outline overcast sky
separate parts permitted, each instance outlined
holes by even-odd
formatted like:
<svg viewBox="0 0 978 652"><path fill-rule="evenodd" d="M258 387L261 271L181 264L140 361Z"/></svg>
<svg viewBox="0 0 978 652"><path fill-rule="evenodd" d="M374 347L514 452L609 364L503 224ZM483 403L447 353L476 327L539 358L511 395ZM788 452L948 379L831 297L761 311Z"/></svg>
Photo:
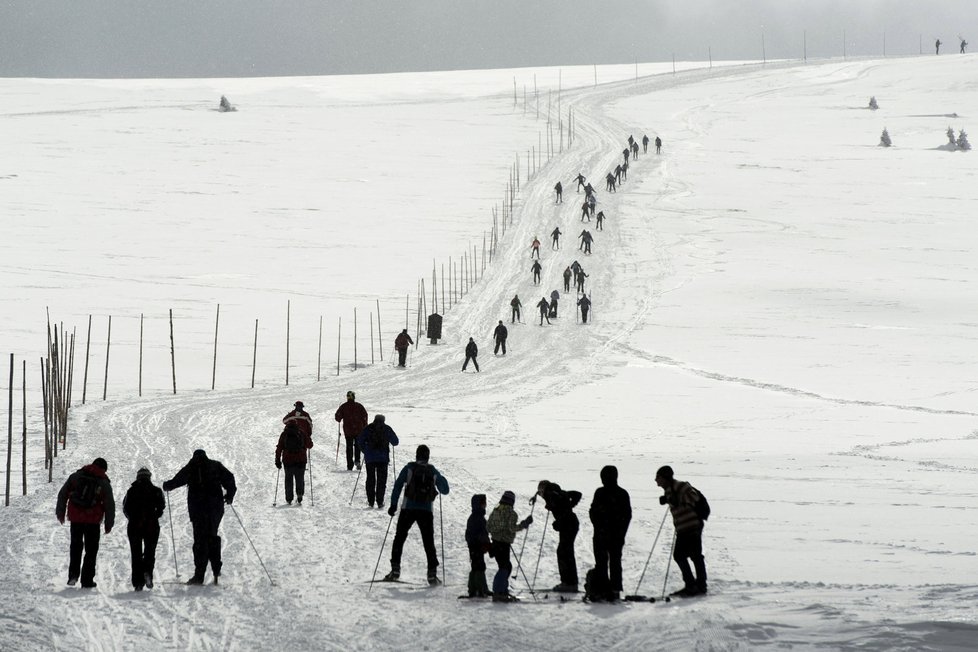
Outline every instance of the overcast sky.
<svg viewBox="0 0 978 652"><path fill-rule="evenodd" d="M762 40L767 58L801 58L807 46L808 57L842 56L844 31L848 55L883 55L885 37L886 55L933 53L935 38L941 38L949 55L958 53L959 35L968 40L978 34L978 0L249 0L0 0L0 76L87 77L172 77L331 74L659 61L675 58L689 60L761 58Z"/></svg>

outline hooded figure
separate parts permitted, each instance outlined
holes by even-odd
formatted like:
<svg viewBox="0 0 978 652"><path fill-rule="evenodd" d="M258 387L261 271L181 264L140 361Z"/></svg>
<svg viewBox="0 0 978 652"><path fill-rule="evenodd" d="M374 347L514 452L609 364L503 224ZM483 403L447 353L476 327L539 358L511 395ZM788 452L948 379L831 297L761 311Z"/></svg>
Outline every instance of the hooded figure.
<svg viewBox="0 0 978 652"><path fill-rule="evenodd" d="M578 587L578 577L574 545L580 526L578 518L573 511L583 496L577 491L564 491L558 484L543 480L538 485L537 495L544 500L546 508L553 517L552 528L560 534L557 549L557 558L560 582L553 590L559 592L576 592Z"/></svg>
<svg viewBox="0 0 978 652"><path fill-rule="evenodd" d="M472 511L468 519L466 527L465 538L470 557L471 567L468 580L468 597L488 597L490 594L485 575L486 569L485 554L491 551L491 541L488 533L486 517L487 499L485 494L477 494L472 496L471 503Z"/></svg>
<svg viewBox="0 0 978 652"><path fill-rule="evenodd" d="M132 560L132 585L136 591L141 591L144 587L153 588L153 574L155 566L155 555L160 532L159 520L165 509L165 502L162 490L151 482L152 474L148 469L142 468L137 471L136 478L127 492L123 504L123 513L128 518L127 535L129 540Z"/></svg>
<svg viewBox="0 0 978 652"><path fill-rule="evenodd" d="M588 598L593 601L617 601L622 590L622 573L621 558L626 535L632 515L629 493L618 485L618 469L610 465L602 468L600 474L602 485L595 492L589 511L589 516L594 529L593 544L595 567L589 574L589 580L587 588Z"/></svg>

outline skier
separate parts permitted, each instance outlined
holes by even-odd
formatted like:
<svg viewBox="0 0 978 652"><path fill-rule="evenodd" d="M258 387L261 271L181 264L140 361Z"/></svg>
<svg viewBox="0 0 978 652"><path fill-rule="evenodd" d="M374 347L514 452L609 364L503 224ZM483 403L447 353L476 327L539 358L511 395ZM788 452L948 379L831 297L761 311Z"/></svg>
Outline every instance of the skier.
<svg viewBox="0 0 978 652"><path fill-rule="evenodd" d="M416 461L409 463L402 468L393 486L388 513L392 518L397 513L398 503L402 489L404 490L404 500L401 512L398 518L391 553L391 571L384 577L384 581L397 581L400 576L400 564L403 546L410 528L417 522L427 559L427 578L430 585L440 584L437 575L438 559L434 541L433 524L433 501L438 494L448 495L450 487L447 481L434 466L429 464L430 452L429 447L423 444L416 449Z"/></svg>
<svg viewBox="0 0 978 652"><path fill-rule="evenodd" d="M587 323L589 311L590 311L591 303L590 299L584 294L577 302L579 307L580 307L582 323L586 324ZM581 283L581 290L583 293L583 280Z"/></svg>
<svg viewBox="0 0 978 652"><path fill-rule="evenodd" d="M514 296L510 303L512 315L511 316L511 323L515 323L517 320L521 320L521 311L522 305L518 295L514 295Z"/></svg>
<svg viewBox="0 0 978 652"><path fill-rule="evenodd" d="M549 318L557 318L559 294L558 290L553 290L550 295Z"/></svg>
<svg viewBox="0 0 978 652"><path fill-rule="evenodd" d="M603 211L599 211L596 216L596 230L603 230L603 222L605 218Z"/></svg>
<svg viewBox="0 0 978 652"><path fill-rule="evenodd" d="M935 43L936 56L937 55L939 55L939 50L942 43L938 38Z"/></svg>
<svg viewBox="0 0 978 652"><path fill-rule="evenodd" d="M539 250L540 246L540 242L536 236L535 236L531 244L531 260L535 254L538 261L540 257Z"/></svg>
<svg viewBox="0 0 978 652"><path fill-rule="evenodd" d="M968 42L962 38L960 41L960 51L961 55L966 53L966 48L968 44Z"/></svg>
<svg viewBox="0 0 978 652"><path fill-rule="evenodd" d="M549 319L549 305L547 301L546 297L543 297L539 303L535 305L538 307L540 314L540 324L542 327L544 319L546 319L548 325L551 323Z"/></svg>
<svg viewBox="0 0 978 652"><path fill-rule="evenodd" d="M578 250L583 249L583 252L588 255L591 254L591 245L593 241L593 236L588 230L584 229L581 233L579 237L581 241L581 245Z"/></svg>
<svg viewBox="0 0 978 652"><path fill-rule="evenodd" d="M619 182L619 186L623 182L627 180L627 173L629 165L626 160L621 167L621 179Z"/></svg>
<svg viewBox="0 0 978 652"><path fill-rule="evenodd" d="M123 505L123 513L128 518L127 533L130 546L132 565L131 581L134 589L139 592L145 587L152 589L156 550L160 532L159 520L166 507L162 489L152 484L150 470L141 467L136 474L136 479L131 485L124 498Z"/></svg>
<svg viewBox="0 0 978 652"><path fill-rule="evenodd" d="M556 197L555 200L555 204L562 203L562 185L559 180L554 187Z"/></svg>
<svg viewBox="0 0 978 652"><path fill-rule="evenodd" d="M513 508L515 504L515 493L507 490L503 494L498 505L489 516L487 523L487 528L492 540L490 554L496 561L498 568L493 580L493 602L514 602L518 600L509 593L509 580L512 570L512 564L510 560L510 551L517 531L525 529L533 522L532 514L518 523L518 515Z"/></svg>
<svg viewBox="0 0 978 652"><path fill-rule="evenodd" d="M600 475L602 486L595 491L589 511L589 516L594 529L593 540L593 548L595 563L588 589L588 598L593 601L617 601L623 588L621 558L626 535L632 515L629 493L618 485L618 469L611 465L601 468Z"/></svg>
<svg viewBox="0 0 978 652"><path fill-rule="evenodd" d="M578 293L584 293L585 279L590 276L584 272L583 268L579 268L579 270L575 278L576 289Z"/></svg>
<svg viewBox="0 0 978 652"><path fill-rule="evenodd" d="M616 175L610 171L606 176L606 190L612 192L616 192L615 184L616 182ZM619 177L620 175L620 164L617 169Z"/></svg>
<svg viewBox="0 0 978 652"><path fill-rule="evenodd" d="M487 499L485 494L475 494L471 500L472 512L467 521L465 536L470 558L470 571L468 579L468 597L488 597L490 593L485 576L486 569L485 554L491 550L491 542L487 527L486 517Z"/></svg>
<svg viewBox="0 0 978 652"><path fill-rule="evenodd" d="M302 432L299 426L294 422L288 422L279 437L275 451L275 465L278 470L285 468L285 496L287 504L292 504L293 496L301 506L305 487L305 473L307 462L307 450L313 448L313 442L310 436Z"/></svg>
<svg viewBox="0 0 978 652"><path fill-rule="evenodd" d="M56 518L63 525L67 515L70 525L70 546L69 553L68 586L75 586L80 577L82 588L96 588L94 578L101 534L99 529L104 517L104 534L109 534L113 528L115 515L115 505L110 481L107 475L107 461L99 456L90 464L84 466L69 476L58 493L56 505ZM81 557L84 550L84 563Z"/></svg>
<svg viewBox="0 0 978 652"><path fill-rule="evenodd" d="M394 346L398 354L398 367L404 368L406 364L406 359L409 345L413 345L414 343L406 328L395 338Z"/></svg>
<svg viewBox="0 0 978 652"><path fill-rule="evenodd" d="M311 436L313 428L311 417L304 409L304 405L302 401L296 401L294 405L294 410L288 413L282 420L283 424L287 425L291 422L295 422L298 426L300 430L304 435Z"/></svg>
<svg viewBox="0 0 978 652"><path fill-rule="evenodd" d="M544 480L539 483L537 495L532 499L535 503L536 496L543 498L546 510L551 512L553 529L559 533L559 540L557 548L557 560L561 582L552 589L558 592L576 592L578 588L578 577L574 547L575 540L579 530L579 521L572 509L581 501L582 493L575 491L565 491L557 484Z"/></svg>
<svg viewBox="0 0 978 652"><path fill-rule="evenodd" d="M479 366L477 361L478 349L477 345L471 336L465 348L465 359L461 371L464 372L470 360L473 363L477 372L480 372Z"/></svg>
<svg viewBox="0 0 978 652"><path fill-rule="evenodd" d="M668 504L672 516L676 534L673 558L682 573L684 588L672 594L682 597L690 597L707 593L707 575L702 549L702 535L704 522L697 513L695 507L701 497L700 493L687 482L681 482L675 479L673 470L669 465L658 468L655 479L656 484L663 489L663 495L658 499L661 505ZM692 560L695 571L695 578L688 561Z"/></svg>
<svg viewBox="0 0 978 652"><path fill-rule="evenodd" d="M647 153L647 148L649 143L649 139L647 135L643 135L642 141L643 149L643 153Z"/></svg>
<svg viewBox="0 0 978 652"><path fill-rule="evenodd" d="M623 156L624 162L627 162L629 158L630 154L630 145L621 151Z"/></svg>
<svg viewBox="0 0 978 652"><path fill-rule="evenodd" d="M658 136L657 135L654 142L656 150L656 154L660 154L661 152L662 141L660 137Z"/></svg>
<svg viewBox="0 0 978 652"><path fill-rule="evenodd" d="M335 421L343 424L343 432L346 442L346 460L347 470L353 470L354 466L359 470L361 466L361 451L356 442L357 437L368 424L368 414L364 406L356 401L355 392L351 390L346 393L346 402L341 404L336 411L334 417Z"/></svg>
<svg viewBox="0 0 978 652"><path fill-rule="evenodd" d="M570 285L570 281L573 274L569 266L563 271L564 291L569 293Z"/></svg>
<svg viewBox="0 0 978 652"><path fill-rule="evenodd" d="M531 271L533 274L533 280L534 284L539 284L541 275L542 268L538 260L533 263L531 267Z"/></svg>
<svg viewBox="0 0 978 652"><path fill-rule="evenodd" d="M590 220L590 203L586 198L582 205L582 210L581 219L582 223L586 217L589 222Z"/></svg>
<svg viewBox="0 0 978 652"><path fill-rule="evenodd" d="M628 142L630 148L634 143L635 145L635 141L632 135L629 135L627 142Z"/></svg>
<svg viewBox="0 0 978 652"><path fill-rule="evenodd" d="M595 213L597 199L596 201L596 195L593 193L588 196L589 212L592 217Z"/></svg>
<svg viewBox="0 0 978 652"><path fill-rule="evenodd" d="M508 331L504 325L502 320L499 320L498 324L494 330L493 335L494 340L495 340L494 355L497 355L502 348L502 355L506 356L506 342L508 335Z"/></svg>
<svg viewBox="0 0 978 652"><path fill-rule="evenodd" d="M385 416L381 414L376 414L372 423L365 428L357 437L357 445L363 452L363 457L366 468L366 492L368 504L372 509L376 501L377 508L383 508L387 482L390 453L389 446L396 446L400 443L397 435L390 426L386 424Z"/></svg>
<svg viewBox="0 0 978 652"><path fill-rule="evenodd" d="M579 193L581 188L585 186L586 180L583 173L579 173L575 179L578 183L576 191Z"/></svg>
<svg viewBox="0 0 978 652"><path fill-rule="evenodd" d="M631 147L632 153L632 157L633 161L638 159L638 157L639 147L637 142L634 142Z"/></svg>
<svg viewBox="0 0 978 652"><path fill-rule="evenodd" d="M559 250L559 239L562 234L558 226L551 232L552 244L552 250Z"/></svg>
<svg viewBox="0 0 978 652"><path fill-rule="evenodd" d="M188 463L172 478L162 483L162 489L167 492L185 485L188 486L187 501L194 539L193 550L195 574L187 581L187 585L202 585L209 561L216 585L222 569L221 548L221 538L217 533L224 514L224 504L231 505L236 492L235 477L218 461L208 459L204 450L197 449Z"/></svg>
<svg viewBox="0 0 978 652"><path fill-rule="evenodd" d="M620 185L622 180L622 174L623 168L621 164L618 164L614 171L614 179L616 183Z"/></svg>

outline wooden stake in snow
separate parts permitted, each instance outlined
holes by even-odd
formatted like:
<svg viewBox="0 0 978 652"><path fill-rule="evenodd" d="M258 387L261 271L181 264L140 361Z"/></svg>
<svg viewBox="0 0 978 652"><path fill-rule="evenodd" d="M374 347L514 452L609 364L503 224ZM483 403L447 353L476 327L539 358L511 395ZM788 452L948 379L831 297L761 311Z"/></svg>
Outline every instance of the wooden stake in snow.
<svg viewBox="0 0 978 652"><path fill-rule="evenodd" d="M318 352L317 355L317 382L320 382L321 368L322 344L323 320L323 316L321 316L319 322Z"/></svg>
<svg viewBox="0 0 978 652"><path fill-rule="evenodd" d="M212 380L212 385L211 389L214 390L216 385L216 371L217 361L218 339L219 326L220 304L217 304L215 324L215 331L213 353Z"/></svg>
<svg viewBox="0 0 978 652"><path fill-rule="evenodd" d="M92 316L89 314L88 323L88 332L86 346L85 363L83 381L83 389L82 404L84 405L86 400L87 386L87 380L89 361L89 356L91 336L91 330Z"/></svg>
<svg viewBox="0 0 978 652"><path fill-rule="evenodd" d="M253 368L251 380L251 388L253 389L255 385L256 368L257 356L257 351L258 331L259 321L260 320L256 319L255 324L255 329L253 351Z"/></svg>
<svg viewBox="0 0 978 652"><path fill-rule="evenodd" d="M375 364L374 353L374 337L373 318L373 314L371 311L370 316L370 334L371 356L371 365Z"/></svg>
<svg viewBox="0 0 978 652"><path fill-rule="evenodd" d="M288 386L289 382L290 347L290 315L291 311L290 300L287 300L287 314L286 343L286 353L285 376L285 385Z"/></svg>
<svg viewBox="0 0 978 652"><path fill-rule="evenodd" d="M107 383L109 367L111 336L111 328L112 318L109 314L108 320L107 339L106 356L105 371L103 389L103 401L105 401L107 397Z"/></svg>
<svg viewBox="0 0 978 652"><path fill-rule="evenodd" d="M357 336L358 326L357 313L357 309L355 306L354 311L354 371L358 370L358 357Z"/></svg>
<svg viewBox="0 0 978 652"><path fill-rule="evenodd" d="M384 360L383 355L383 341L381 331L381 313L380 308L379 299L376 300L377 310L377 316L378 338L378 347L381 363Z"/></svg>
<svg viewBox="0 0 978 652"><path fill-rule="evenodd" d="M142 398L143 356L144 330L144 316L141 312L140 319L140 328L139 351L138 378L138 395Z"/></svg>
<svg viewBox="0 0 978 652"><path fill-rule="evenodd" d="M26 359L23 360L22 377L22 423L23 427L22 434L22 495L27 496L27 468L26 464L27 450L27 430L26 385Z"/></svg>
<svg viewBox="0 0 978 652"><path fill-rule="evenodd" d="M337 364L336 368L337 370L336 375L339 376L340 374L340 367L341 345L341 317L338 317L338 324L337 337L338 341L337 346Z"/></svg>
<svg viewBox="0 0 978 652"><path fill-rule="evenodd" d="M173 394L176 395L177 391L177 385L175 367L175 351L174 336L173 313L172 309L169 309L170 338L171 350L171 359L172 381Z"/></svg>
<svg viewBox="0 0 978 652"><path fill-rule="evenodd" d="M13 401L14 363L14 354L10 353L8 393L9 397L8 404L8 440L6 464L5 495L5 506L9 506L11 469L12 445Z"/></svg>

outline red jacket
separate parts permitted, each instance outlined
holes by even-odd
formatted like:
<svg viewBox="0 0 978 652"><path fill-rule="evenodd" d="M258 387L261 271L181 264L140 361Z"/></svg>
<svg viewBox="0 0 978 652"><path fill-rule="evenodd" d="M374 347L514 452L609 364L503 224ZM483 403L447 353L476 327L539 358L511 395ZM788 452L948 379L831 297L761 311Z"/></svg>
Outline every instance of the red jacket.
<svg viewBox="0 0 978 652"><path fill-rule="evenodd" d="M104 516L106 532L114 526L115 510L115 505L110 482L104 470L94 465L87 465L70 475L59 492L57 500L56 515L60 521L64 519L67 509L67 517L69 521L76 523L96 524L102 522ZM82 474L89 474L96 477L99 486L97 492L95 502L91 507L85 508L80 507L68 498L81 479Z"/></svg>
<svg viewBox="0 0 978 652"><path fill-rule="evenodd" d="M307 450L313 448L313 442L310 435L302 432L301 423L299 429L302 438L304 447L301 451L295 452L284 450L286 431L281 432L277 445L275 456L276 464L280 462L286 466L299 465L305 465L307 462Z"/></svg>
<svg viewBox="0 0 978 652"><path fill-rule="evenodd" d="M283 424L287 424L291 421L296 422L299 427L301 432L306 436L311 436L313 427L310 415L304 411L296 409L290 412L283 419Z"/></svg>
<svg viewBox="0 0 978 652"><path fill-rule="evenodd" d="M348 438L355 438L365 429L368 423L368 414L364 407L359 403L354 400L348 399L345 403L341 404L337 410L335 415L335 419L338 423L342 421L344 435Z"/></svg>
<svg viewBox="0 0 978 652"><path fill-rule="evenodd" d="M400 350L407 349L409 345L413 344L413 341L407 333L401 332L395 339L395 349Z"/></svg>

